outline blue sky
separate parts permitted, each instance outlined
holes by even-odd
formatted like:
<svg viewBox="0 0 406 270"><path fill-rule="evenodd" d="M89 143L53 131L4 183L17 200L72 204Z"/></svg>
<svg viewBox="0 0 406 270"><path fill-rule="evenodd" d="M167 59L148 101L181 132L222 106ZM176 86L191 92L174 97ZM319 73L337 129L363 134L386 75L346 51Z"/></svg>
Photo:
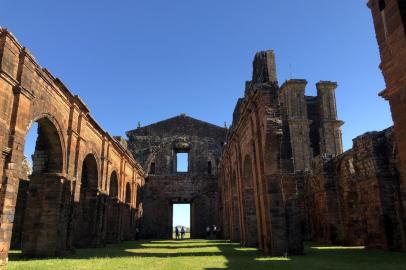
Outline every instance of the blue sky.
<svg viewBox="0 0 406 270"><path fill-rule="evenodd" d="M174 227L179 225L187 227L190 227L190 204L173 204L173 215L172 226Z"/></svg>
<svg viewBox="0 0 406 270"><path fill-rule="evenodd" d="M308 79L307 95L315 95L315 82L322 80L338 81L337 104L339 118L345 121L342 131L345 150L351 147L353 138L367 131L384 129L392 124L388 104L377 95L385 86L378 66L380 61L370 12L365 1L343 0L339 1L317 0L207 0L203 1L189 0L108 1L104 0L41 1L3 1L0 10L0 25L9 28L23 45L29 48L40 64L62 80L72 92L81 96L99 123L112 135L124 135L125 131L135 128L138 121L145 125L183 113L222 126L225 122L230 123L237 98L244 94L244 81L251 79L253 55L259 50L274 49L276 54L278 79L281 85L286 79L299 78Z"/></svg>
<svg viewBox="0 0 406 270"><path fill-rule="evenodd" d="M310 1L298 0L221 0L195 1L191 0L105 1L57 1L43 0L39 1L4 1L0 10L0 24L10 29L25 47L29 48L42 66L46 67L56 76L61 78L71 91L81 96L99 123L112 134L117 135L136 127L138 120L144 125L182 113L223 126L224 121L230 122L237 98L243 95L245 80L251 79L252 59L256 51L274 48L277 59L279 83L290 78L303 78L308 80L307 94L315 94L314 84L319 80L336 80L339 85L337 92L338 115L344 121L343 134L345 148L350 148L352 138L370 130L378 130L392 125L388 104L376 94L384 88L384 83L378 67L379 57L371 16L365 1L344 0L340 1L314 0Z"/></svg>

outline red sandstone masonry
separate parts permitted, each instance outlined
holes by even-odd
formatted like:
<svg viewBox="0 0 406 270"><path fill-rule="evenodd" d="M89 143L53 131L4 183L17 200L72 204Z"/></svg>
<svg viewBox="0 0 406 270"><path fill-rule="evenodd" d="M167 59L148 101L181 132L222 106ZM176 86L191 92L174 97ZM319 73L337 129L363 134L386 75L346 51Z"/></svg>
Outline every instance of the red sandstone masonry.
<svg viewBox="0 0 406 270"><path fill-rule="evenodd" d="M1 204L0 215L0 255L1 265L5 266L7 262L7 255L10 244L14 211L16 203L20 170L24 158L23 153L26 134L33 121L39 121L45 144L51 146L44 148L46 156L36 155L37 158L45 158L43 164L37 163L36 172L31 178L30 194L38 194L27 198L29 202L33 200L38 202L29 206L31 214L25 222L27 231L23 234L27 255L51 255L72 250L75 225L73 219L76 211L67 210L81 208L81 195L82 164L86 156L91 155L95 160L97 176L92 178L96 185L95 196L99 196L97 205L102 206L103 197L109 194L108 184L113 170L119 174L118 191L118 203L126 207L120 215L124 219L123 223L127 223L128 216L134 216L137 205L135 196L137 187L144 184L143 171L129 152L99 126L91 116L86 106L78 97L71 94L59 79L55 78L46 70L39 66L29 51L21 46L8 30L0 29L0 146L2 153L0 160L0 176L1 180L0 199ZM130 183L132 198L127 208L124 199L126 182ZM126 238L135 230L126 226L121 228L122 238ZM105 233L100 228L95 228L93 232L103 243ZM28 225L38 223L43 224L38 231ZM53 209L51 205L60 205L62 210ZM42 213L48 209L51 215L46 216ZM44 185L44 179L48 179L50 185ZM52 242L59 242L59 246L51 245ZM98 213L104 212L94 209Z"/></svg>
<svg viewBox="0 0 406 270"><path fill-rule="evenodd" d="M390 106L394 123L394 130L396 141L397 150L399 154L398 158L400 163L399 169L401 185L401 193L403 204L403 209L406 209L406 5L404 0L369 0L368 5L371 10L381 57L381 62L380 67L386 83L386 88L379 94L389 101ZM406 227L403 230L403 249L406 249ZM406 222L406 217L404 217L404 225Z"/></svg>

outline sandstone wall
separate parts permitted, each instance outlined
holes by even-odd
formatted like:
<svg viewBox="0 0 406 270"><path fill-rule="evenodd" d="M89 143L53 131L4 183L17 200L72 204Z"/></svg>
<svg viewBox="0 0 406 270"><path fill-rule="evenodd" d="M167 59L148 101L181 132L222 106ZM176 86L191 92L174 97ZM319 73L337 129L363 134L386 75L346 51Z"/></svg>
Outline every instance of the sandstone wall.
<svg viewBox="0 0 406 270"><path fill-rule="evenodd" d="M172 238L172 209L174 203L189 203L191 207L191 237L196 238L205 237L205 226L219 225L218 208L218 184L217 167L225 139L226 129L183 115L172 118L127 132L129 138L128 145L134 156L143 166L145 170L149 172L143 192L142 199L144 210L141 225L141 236L145 238ZM177 153L188 153L188 172L177 172Z"/></svg>
<svg viewBox="0 0 406 270"><path fill-rule="evenodd" d="M305 234L307 238L318 242L351 245L364 245L372 248L395 249L401 249L404 244L404 237L403 233L405 225L402 220L404 213L401 196L397 150L394 144L394 137L393 128L378 132L369 132L354 139L354 144L352 149L334 158L326 156L317 158L314 162L312 172L305 175L304 182L303 198L305 213Z"/></svg>
<svg viewBox="0 0 406 270"><path fill-rule="evenodd" d="M398 151L399 168L401 187L401 193L403 204L403 208L406 209L406 3L402 0L369 0L368 5L371 10L381 57L381 61L380 68L385 79L386 87L380 94L383 98L389 101L394 125L395 139ZM406 216L403 216L404 223L406 223ZM406 243L402 248L406 250ZM402 234L406 234L405 230Z"/></svg>
<svg viewBox="0 0 406 270"><path fill-rule="evenodd" d="M104 202L106 197L117 197L116 203L124 209L119 216L118 227L123 236L127 237L133 233L135 225L129 228L126 216L135 217L138 205L136 200L137 188L144 184L143 171L126 149L98 125L81 99L71 93L61 81L39 65L29 51L21 46L13 35L5 29L0 29L0 147L1 151L0 162L0 202L1 206L0 225L0 263L5 266L12 235L14 222L18 223L14 229L16 237L15 244L22 247L23 253L28 256L52 256L69 252L76 246L92 246L104 243L106 231L106 211ZM33 170L29 178L28 187L19 188L20 179L26 179L26 175L23 155L26 135L33 122L38 122L38 137L33 158ZM109 195L111 177L114 172L119 176L116 184L117 194L113 196ZM95 241L79 243L83 238L76 236L85 224L87 234ZM130 196L129 200L125 200L126 186ZM26 201L26 210L22 205L17 200ZM16 203L18 212L14 219Z"/></svg>

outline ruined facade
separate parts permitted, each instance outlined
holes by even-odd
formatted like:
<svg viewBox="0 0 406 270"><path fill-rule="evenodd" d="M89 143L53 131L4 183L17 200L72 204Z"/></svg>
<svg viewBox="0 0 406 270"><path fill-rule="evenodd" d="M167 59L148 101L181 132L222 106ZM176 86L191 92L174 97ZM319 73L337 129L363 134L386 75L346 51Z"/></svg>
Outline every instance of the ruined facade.
<svg viewBox="0 0 406 270"><path fill-rule="evenodd" d="M28 50L20 45L12 34L5 29L0 29L0 180L0 265L5 266L12 236L14 247L21 248L24 256L51 256L64 254L76 247L90 247L133 238L141 209L137 199L137 190L144 185L143 171L128 150L101 128L89 113L88 109L81 99L70 92L59 79L55 78L45 69L41 68ZM38 122L38 134L33 161L32 171L28 177L24 164L24 148L26 135L33 122Z"/></svg>
<svg viewBox="0 0 406 270"><path fill-rule="evenodd" d="M189 203L191 207L191 238L205 238L205 227L217 224L219 220L218 211L218 186L217 167L226 135L226 129L187 116L183 114L182 115L127 132L129 148L148 174L142 196L143 206L144 211L141 224L141 236L145 238L158 238L165 239L172 238L172 206L176 203ZM188 170L181 172L177 170L177 153L188 153Z"/></svg>
<svg viewBox="0 0 406 270"><path fill-rule="evenodd" d="M81 99L70 92L59 79L40 67L29 51L21 46L8 30L0 29L0 268L6 264L9 247L21 248L25 256L52 256L65 254L77 247L92 247L134 238L135 229L139 228L143 238L172 238L172 205L178 203L191 203L191 237L205 237L205 226L217 224L224 238L259 248L271 255L302 254L303 240L397 250L406 250L406 5L404 0L369 0L382 61L380 65L387 87L379 94L390 102L394 127L378 132L369 132L353 139L353 148L343 153L340 126L344 123L337 118L335 97L336 83L324 80L316 84L317 96L305 96L306 80L292 78L279 86L276 74L275 57L272 51L258 52L254 58L252 80L246 83L244 97L239 99L235 108L231 127L226 129L182 115L127 132L128 139L111 136L98 125ZM32 168L28 168L23 154L26 134L34 122L38 122L38 133ZM177 170L177 153L188 153L188 171L182 172Z"/></svg>
<svg viewBox="0 0 406 270"><path fill-rule="evenodd" d="M303 80L288 80L280 88L276 78L275 56L272 51L256 53L253 65L253 78L246 85L244 98L239 99L234 112L232 125L228 134L227 141L220 166L220 175L223 224L225 237L249 246L257 246L273 255L294 254L301 253L303 248L302 244L300 208L298 198L298 184L305 171L310 170L314 156L322 154L334 155L342 153L341 133L340 128L342 122L337 119L335 100L336 82L321 81L317 85L318 95L315 97L305 96L305 89L307 82Z"/></svg>
<svg viewBox="0 0 406 270"><path fill-rule="evenodd" d="M364 245L371 248L379 248L395 250L406 250L406 199L405 195L406 147L406 7L405 1L397 0L370 0L368 4L372 12L382 61L380 66L386 82L386 89L379 94L389 101L394 122L394 127L378 132L368 132L358 137L353 140L353 148L338 156L321 156L314 159L311 170L306 173L301 186L301 205L304 215L303 220L304 238L325 243L336 243L348 245Z"/></svg>
<svg viewBox="0 0 406 270"><path fill-rule="evenodd" d="M406 208L406 2L403 0L369 0L368 5L371 10L381 57L381 61L380 68L385 79L386 87L380 94L383 98L389 101L394 127L395 139L398 155L401 195L404 212ZM406 234L406 216L403 214L403 220L404 228L403 235ZM403 245L403 249L406 249L406 237L404 236Z"/></svg>
<svg viewBox="0 0 406 270"><path fill-rule="evenodd" d="M304 211L304 235L306 239L324 243L330 243L346 245L360 245L372 248L392 249L397 250L401 249L404 244L404 223L402 219L404 212L402 205L400 189L398 159L394 138L393 127L379 132L368 132L358 137L353 140L353 148L340 155L334 157L328 156L319 156L313 162L312 170L305 174L303 185L301 185L301 201Z"/></svg>
<svg viewBox="0 0 406 270"><path fill-rule="evenodd" d="M305 228L304 235L307 239L327 243L337 243L349 245L364 245L368 247L396 250L406 250L406 176L406 65L406 2L399 0L369 0L368 5L372 12L382 62L380 66L386 83L386 88L379 94L389 101L394 122L394 127L378 132L369 132L358 137L353 140L353 148L336 157L320 157L314 160L311 172L307 173L301 186L303 197L302 201Z"/></svg>

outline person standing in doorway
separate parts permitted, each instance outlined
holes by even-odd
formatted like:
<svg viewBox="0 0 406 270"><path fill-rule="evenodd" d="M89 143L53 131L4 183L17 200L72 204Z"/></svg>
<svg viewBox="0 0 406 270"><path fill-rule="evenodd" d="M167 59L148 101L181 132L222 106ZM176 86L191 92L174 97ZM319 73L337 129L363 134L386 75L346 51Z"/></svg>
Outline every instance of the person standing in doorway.
<svg viewBox="0 0 406 270"><path fill-rule="evenodd" d="M179 238L179 228L177 227L175 227L175 232L176 240L179 240L180 236Z"/></svg>
<svg viewBox="0 0 406 270"><path fill-rule="evenodd" d="M185 232L185 227L182 226L181 231L181 239L184 239L186 231Z"/></svg>

